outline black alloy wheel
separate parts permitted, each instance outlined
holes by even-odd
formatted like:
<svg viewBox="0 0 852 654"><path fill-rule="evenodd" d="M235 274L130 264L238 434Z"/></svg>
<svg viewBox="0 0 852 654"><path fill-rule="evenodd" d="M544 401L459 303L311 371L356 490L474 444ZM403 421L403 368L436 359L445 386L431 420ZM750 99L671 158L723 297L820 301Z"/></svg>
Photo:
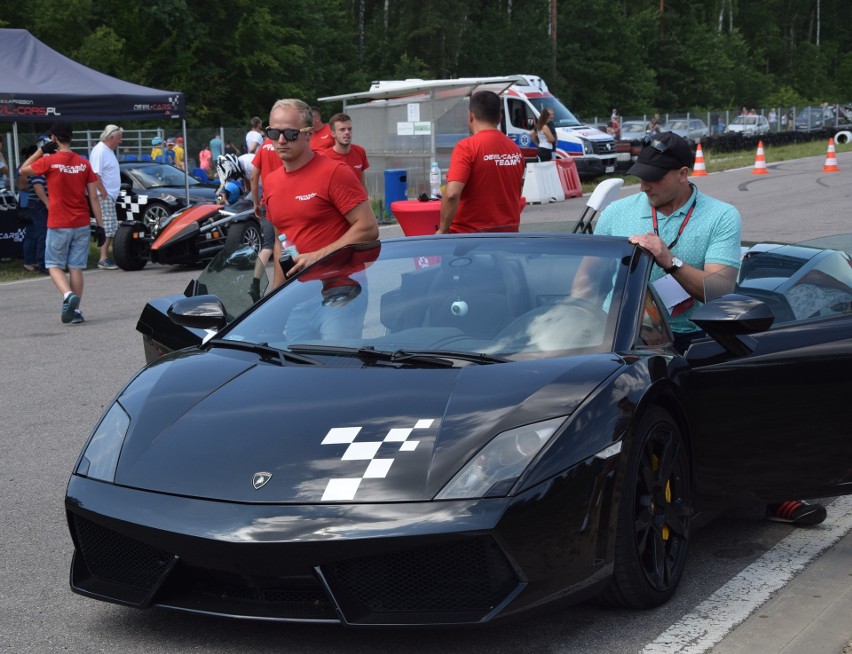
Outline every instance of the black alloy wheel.
<svg viewBox="0 0 852 654"><path fill-rule="evenodd" d="M250 219L243 222L235 223L231 224L227 229L226 242L225 248L231 253L241 247L248 246L252 247L258 254L261 250L262 238L261 227L255 219Z"/></svg>
<svg viewBox="0 0 852 654"><path fill-rule="evenodd" d="M126 271L137 271L145 267L149 257L149 243L145 241L133 238L133 232L139 229L138 224L119 224L112 245L114 261L119 268Z"/></svg>
<svg viewBox="0 0 852 654"><path fill-rule="evenodd" d="M628 459L618 517L613 580L603 597L609 603L635 608L649 608L666 602L674 593L682 575L687 555L693 506L693 494L688 451L677 424L665 410L655 407L645 413L635 430Z"/></svg>

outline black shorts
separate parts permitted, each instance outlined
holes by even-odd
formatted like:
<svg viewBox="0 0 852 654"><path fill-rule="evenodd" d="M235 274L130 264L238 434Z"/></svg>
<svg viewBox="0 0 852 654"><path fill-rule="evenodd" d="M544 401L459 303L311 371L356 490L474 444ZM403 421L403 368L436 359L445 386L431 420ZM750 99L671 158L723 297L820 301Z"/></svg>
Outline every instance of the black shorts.
<svg viewBox="0 0 852 654"><path fill-rule="evenodd" d="M549 148L543 148L539 147L537 150L537 154L539 161L544 162L552 160L553 150Z"/></svg>
<svg viewBox="0 0 852 654"><path fill-rule="evenodd" d="M275 241L275 232L274 227L268 219L262 219L261 224L262 234L261 249L273 249Z"/></svg>

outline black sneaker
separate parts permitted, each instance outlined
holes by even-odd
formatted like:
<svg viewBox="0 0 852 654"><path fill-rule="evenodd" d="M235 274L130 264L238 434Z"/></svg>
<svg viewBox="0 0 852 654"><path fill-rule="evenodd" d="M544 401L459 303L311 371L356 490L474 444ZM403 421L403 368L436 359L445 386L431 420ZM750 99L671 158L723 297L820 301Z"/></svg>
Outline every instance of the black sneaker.
<svg viewBox="0 0 852 654"><path fill-rule="evenodd" d="M79 305L81 299L72 292L62 303L61 321L66 324L72 321L75 311Z"/></svg>
<svg viewBox="0 0 852 654"><path fill-rule="evenodd" d="M82 312L79 310L75 310L73 316L71 320L71 324L81 324L85 321Z"/></svg>
<svg viewBox="0 0 852 654"><path fill-rule="evenodd" d="M801 526L815 525L823 522L827 516L827 511L823 505L816 503L811 503L795 500L791 500L779 503L767 505L766 510L766 517L768 520Z"/></svg>

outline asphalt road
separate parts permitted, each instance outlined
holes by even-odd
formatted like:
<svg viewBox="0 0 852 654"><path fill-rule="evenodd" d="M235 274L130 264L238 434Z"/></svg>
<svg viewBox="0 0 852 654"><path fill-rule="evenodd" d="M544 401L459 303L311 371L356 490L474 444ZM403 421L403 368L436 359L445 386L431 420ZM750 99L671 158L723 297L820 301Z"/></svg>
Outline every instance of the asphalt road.
<svg viewBox="0 0 852 654"><path fill-rule="evenodd" d="M334 627L242 622L151 610L139 611L82 598L69 592L68 575L72 547L65 523L63 497L68 476L94 422L122 386L144 363L141 340L134 326L144 302L151 297L179 292L199 270L151 266L139 272L89 270L82 306L87 322L79 327L60 324L60 297L48 279L41 278L0 285L1 368L0 461L0 650L10 652L109 652L136 653L285 651L292 652L456 651L477 652L640 652L719 589L791 534L791 528L761 520L761 506L728 511L695 534L683 583L673 600L661 608L642 612L606 609L591 605L560 607L507 624L475 629L397 631L353 631ZM752 177L750 169L695 179L702 190L737 205L743 216L743 240L795 241L852 230L849 217L852 153L838 156L841 173L823 174L821 157L776 165L769 161L769 175ZM576 199L557 204L527 207L524 221L576 219L586 199ZM398 227L383 227L383 238L396 234Z"/></svg>

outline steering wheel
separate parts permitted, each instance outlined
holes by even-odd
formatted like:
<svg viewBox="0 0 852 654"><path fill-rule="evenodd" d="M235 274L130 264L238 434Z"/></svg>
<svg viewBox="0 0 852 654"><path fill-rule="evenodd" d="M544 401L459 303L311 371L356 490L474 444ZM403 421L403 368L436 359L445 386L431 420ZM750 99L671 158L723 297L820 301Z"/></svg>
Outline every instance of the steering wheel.
<svg viewBox="0 0 852 654"><path fill-rule="evenodd" d="M607 315L599 306L583 298L565 297L557 301L540 306L520 316L507 325L494 337L494 341L503 347L522 349L532 346L543 351L579 348L600 343Z"/></svg>

